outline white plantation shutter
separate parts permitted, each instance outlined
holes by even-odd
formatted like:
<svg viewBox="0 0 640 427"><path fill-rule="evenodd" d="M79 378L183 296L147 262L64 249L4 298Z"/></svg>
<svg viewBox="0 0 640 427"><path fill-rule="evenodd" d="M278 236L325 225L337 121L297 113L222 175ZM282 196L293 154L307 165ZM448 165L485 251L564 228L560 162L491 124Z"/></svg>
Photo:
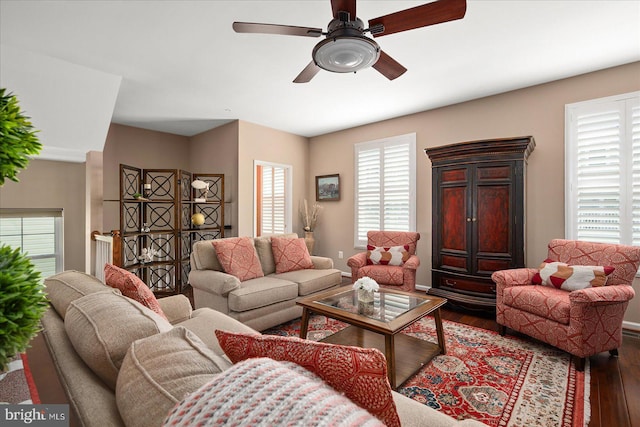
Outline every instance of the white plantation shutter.
<svg viewBox="0 0 640 427"><path fill-rule="evenodd" d="M566 167L567 174L566 227L567 237L572 239L611 243L640 244L640 97L637 93L567 105L567 136Z"/></svg>
<svg viewBox="0 0 640 427"><path fill-rule="evenodd" d="M415 231L415 133L355 145L355 231L354 242L356 247L366 247L367 240L366 235L369 230Z"/></svg>
<svg viewBox="0 0 640 427"><path fill-rule="evenodd" d="M640 102L636 97L636 103L631 102L631 119L630 128L632 151L630 158L632 171L631 208L632 232L632 240L631 244L635 246L640 246Z"/></svg>
<svg viewBox="0 0 640 427"><path fill-rule="evenodd" d="M36 268L41 274L42 279L62 271L63 265L62 210L25 210L1 209L0 214L0 245L9 245L14 249L19 247L21 252L26 253Z"/></svg>
<svg viewBox="0 0 640 427"><path fill-rule="evenodd" d="M276 166L265 166L262 166L262 207L261 230L262 234L286 233L286 172L285 168Z"/></svg>

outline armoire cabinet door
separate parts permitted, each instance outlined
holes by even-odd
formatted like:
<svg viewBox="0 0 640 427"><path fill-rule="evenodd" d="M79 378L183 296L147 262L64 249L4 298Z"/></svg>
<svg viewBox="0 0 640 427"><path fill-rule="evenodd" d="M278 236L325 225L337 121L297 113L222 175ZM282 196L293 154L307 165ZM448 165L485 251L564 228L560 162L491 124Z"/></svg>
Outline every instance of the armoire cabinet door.
<svg viewBox="0 0 640 427"><path fill-rule="evenodd" d="M474 210L472 218L474 248L470 251L475 254L474 264L472 273L489 277L494 271L511 268L513 256L514 222L514 182L515 164L508 163L485 164L474 167Z"/></svg>
<svg viewBox="0 0 640 427"><path fill-rule="evenodd" d="M439 189L438 214L442 219L437 223L441 226L437 232L439 259L438 263L440 268L461 273L469 273L472 267L471 252L470 216L472 211L472 205L471 201L472 189L470 179L470 169L466 167L443 169L439 175L440 184Z"/></svg>

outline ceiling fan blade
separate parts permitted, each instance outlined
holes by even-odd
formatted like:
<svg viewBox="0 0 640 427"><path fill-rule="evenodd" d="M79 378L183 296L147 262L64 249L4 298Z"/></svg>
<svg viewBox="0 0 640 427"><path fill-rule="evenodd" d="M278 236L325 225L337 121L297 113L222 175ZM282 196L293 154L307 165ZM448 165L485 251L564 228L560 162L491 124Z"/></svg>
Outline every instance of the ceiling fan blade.
<svg viewBox="0 0 640 427"><path fill-rule="evenodd" d="M349 12L351 20L355 20L356 16L356 0L331 0L332 12L334 18L338 19L338 14L340 11Z"/></svg>
<svg viewBox="0 0 640 427"><path fill-rule="evenodd" d="M317 66L313 60L312 60L293 81L295 83L307 83L320 71L320 67Z"/></svg>
<svg viewBox="0 0 640 427"><path fill-rule="evenodd" d="M371 33L376 37L382 36L436 24L446 22L463 18L466 12L466 0L439 0L427 4L404 10L373 19L369 21L369 27L372 28L377 25L383 24L384 28L382 32Z"/></svg>
<svg viewBox="0 0 640 427"><path fill-rule="evenodd" d="M297 36L318 37L322 35L322 28L303 27L274 24L239 22L233 22L233 29L239 33L254 33L273 34Z"/></svg>
<svg viewBox="0 0 640 427"><path fill-rule="evenodd" d="M393 80L398 77L405 73L407 69L388 55L384 51L380 51L380 56L377 62L372 67L382 74L390 80Z"/></svg>

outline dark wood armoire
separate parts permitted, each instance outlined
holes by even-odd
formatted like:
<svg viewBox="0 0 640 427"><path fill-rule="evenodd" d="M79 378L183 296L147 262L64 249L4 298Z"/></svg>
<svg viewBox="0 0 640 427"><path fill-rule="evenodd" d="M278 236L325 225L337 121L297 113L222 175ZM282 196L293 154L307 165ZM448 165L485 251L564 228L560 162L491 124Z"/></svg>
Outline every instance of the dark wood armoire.
<svg viewBox="0 0 640 427"><path fill-rule="evenodd" d="M432 207L433 211L432 234L432 286L427 293L448 299L451 304L478 311L495 311L495 285L491 279L491 274L498 270L523 267L525 262L525 204L526 186L525 180L527 159L535 147L535 142L532 136L472 141L424 149L432 164Z"/></svg>

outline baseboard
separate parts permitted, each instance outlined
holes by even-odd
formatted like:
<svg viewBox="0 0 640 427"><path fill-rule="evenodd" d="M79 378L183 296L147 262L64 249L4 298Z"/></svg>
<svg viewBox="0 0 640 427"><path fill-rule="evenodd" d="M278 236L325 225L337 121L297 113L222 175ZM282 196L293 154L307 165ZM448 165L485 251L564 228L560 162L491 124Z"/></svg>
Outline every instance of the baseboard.
<svg viewBox="0 0 640 427"><path fill-rule="evenodd" d="M341 276L343 277L347 277L351 278L352 276L352 274L347 272L341 271Z"/></svg>
<svg viewBox="0 0 640 427"><path fill-rule="evenodd" d="M631 322L625 321L624 320L622 324L623 330L623 334L640 338L640 323Z"/></svg>

